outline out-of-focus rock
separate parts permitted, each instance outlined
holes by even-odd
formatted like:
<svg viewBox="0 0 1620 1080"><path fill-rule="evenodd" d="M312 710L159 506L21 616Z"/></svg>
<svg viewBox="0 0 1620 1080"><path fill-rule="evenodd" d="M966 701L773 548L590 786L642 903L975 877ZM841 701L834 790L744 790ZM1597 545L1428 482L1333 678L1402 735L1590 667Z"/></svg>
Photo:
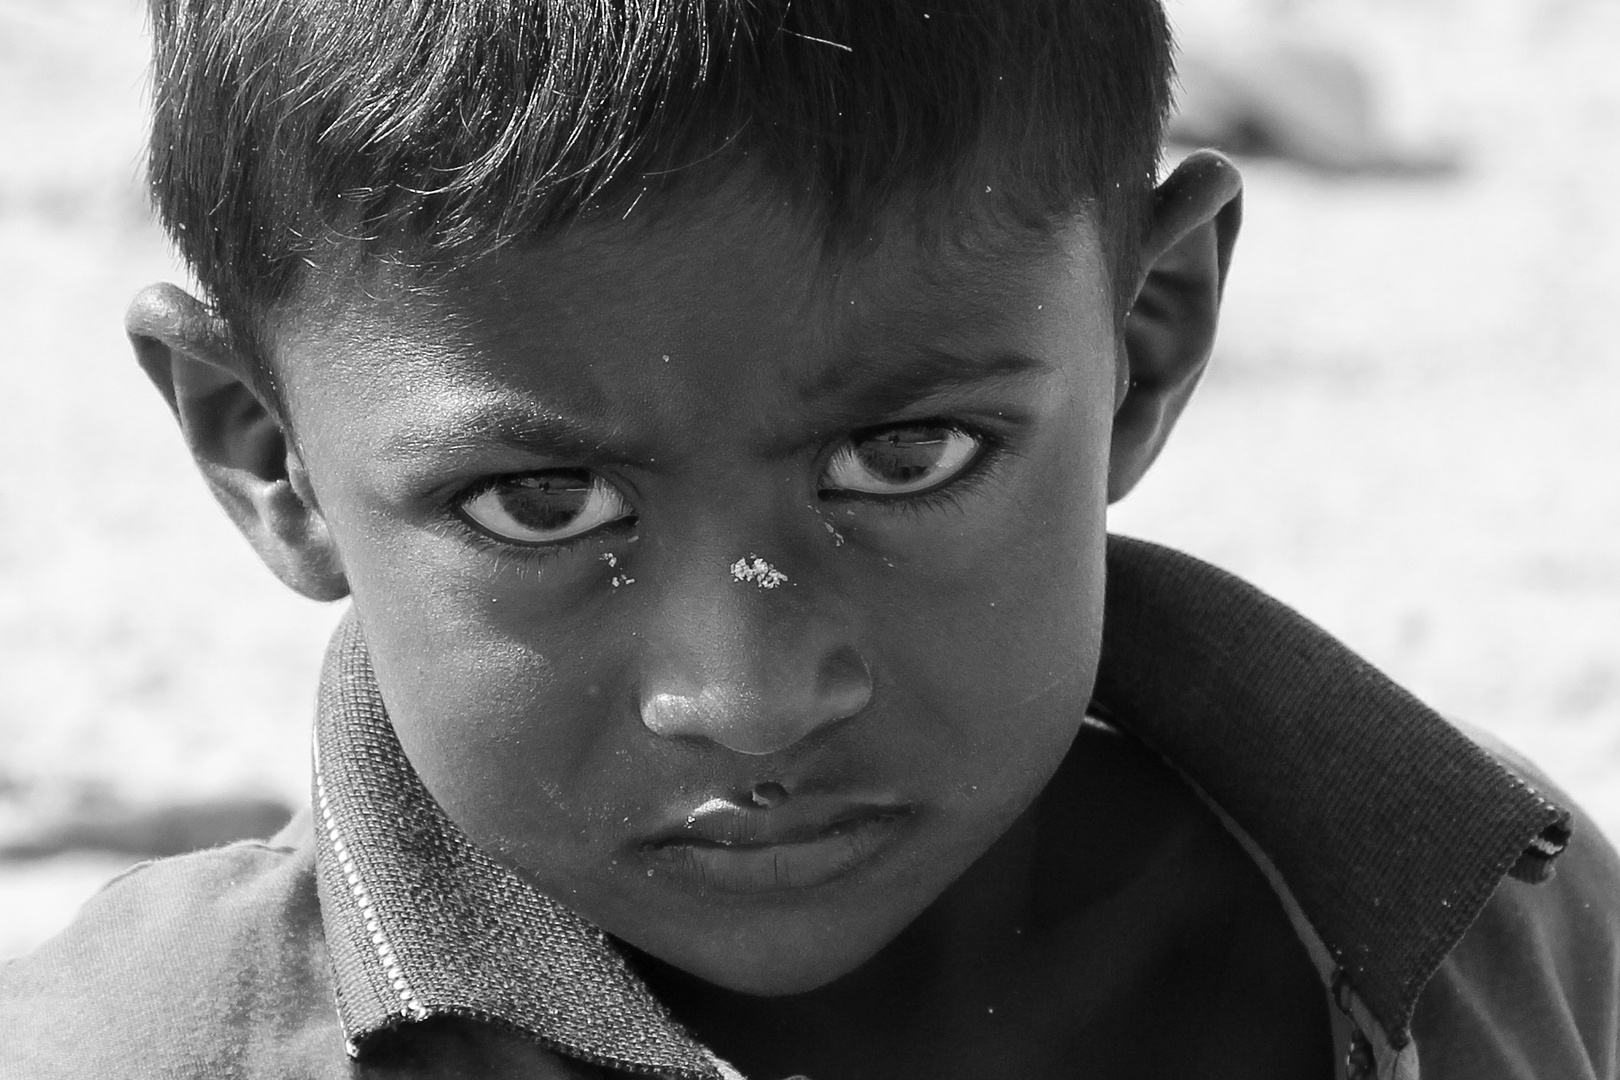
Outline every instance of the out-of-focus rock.
<svg viewBox="0 0 1620 1080"><path fill-rule="evenodd" d="M1459 169L1459 155L1453 147L1404 145L1379 124L1372 79L1351 55L1323 45L1260 41L1238 45L1188 47L1178 61L1180 88L1167 136L1175 144L1218 147L1233 154L1283 158L1323 173L1420 177L1445 176Z"/></svg>
<svg viewBox="0 0 1620 1080"><path fill-rule="evenodd" d="M180 854L244 839L269 837L292 817L291 808L278 800L254 797L222 798L155 806L135 806L104 798L94 798L30 821L30 815L22 815L0 835L0 860L42 859L70 852L99 852L151 858Z"/></svg>

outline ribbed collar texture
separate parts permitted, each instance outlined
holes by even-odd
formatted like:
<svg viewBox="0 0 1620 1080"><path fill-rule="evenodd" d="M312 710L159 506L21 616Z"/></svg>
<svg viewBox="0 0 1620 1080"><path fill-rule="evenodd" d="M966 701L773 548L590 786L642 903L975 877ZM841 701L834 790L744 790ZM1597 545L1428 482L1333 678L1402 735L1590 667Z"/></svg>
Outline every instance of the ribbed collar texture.
<svg viewBox="0 0 1620 1080"><path fill-rule="evenodd" d="M1397 1047L1405 1044L1419 993L1510 871L1526 881L1542 880L1570 837L1570 818L1459 731L1306 619L1236 578L1180 553L1115 536L1109 543L1105 628L1094 710L1156 749L1237 822L1272 860L1336 962Z"/></svg>
<svg viewBox="0 0 1620 1080"><path fill-rule="evenodd" d="M1569 817L1465 736L1303 618L1233 577L1184 555L1141 542L1110 538L1104 642L1093 711L1156 749L1240 826L1272 861L1341 971L1397 1047L1406 1042L1418 994L1508 873L1529 880L1544 878L1569 835ZM524 1032L570 1057L633 1074L716 1080L736 1074L681 1028L634 974L607 935L486 856L448 819L416 776L395 738L353 616L339 626L328 652L317 709L315 808L320 899L342 1022L355 1055L378 1033L437 1015L470 1017Z"/></svg>
<svg viewBox="0 0 1620 1080"><path fill-rule="evenodd" d="M341 622L328 649L317 706L314 801L319 895L341 1017L352 1056L360 1056L370 1038L406 1023L446 1015L478 1018L522 1031L573 1058L635 1074L718 1080L723 1075L716 1059L680 1028L632 971L604 933L528 884L477 848L443 812L410 767L392 730L353 613Z"/></svg>

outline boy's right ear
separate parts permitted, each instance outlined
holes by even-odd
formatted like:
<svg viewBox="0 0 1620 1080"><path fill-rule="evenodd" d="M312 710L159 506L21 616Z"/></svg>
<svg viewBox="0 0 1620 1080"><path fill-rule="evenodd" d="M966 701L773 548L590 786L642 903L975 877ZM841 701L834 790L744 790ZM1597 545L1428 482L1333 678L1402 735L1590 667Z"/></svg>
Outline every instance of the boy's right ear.
<svg viewBox="0 0 1620 1080"><path fill-rule="evenodd" d="M290 588L315 600L336 600L349 593L338 554L307 477L277 413L254 391L250 362L232 346L221 322L204 303L173 285L157 284L140 291L129 307L124 324L139 364L167 401L180 426L185 442L210 489L270 569Z"/></svg>

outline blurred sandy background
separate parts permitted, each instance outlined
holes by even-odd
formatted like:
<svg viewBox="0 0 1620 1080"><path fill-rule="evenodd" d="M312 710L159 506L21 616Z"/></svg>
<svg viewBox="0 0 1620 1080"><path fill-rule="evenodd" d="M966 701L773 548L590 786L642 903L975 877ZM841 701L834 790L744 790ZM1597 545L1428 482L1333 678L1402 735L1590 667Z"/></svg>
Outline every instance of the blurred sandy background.
<svg viewBox="0 0 1620 1080"><path fill-rule="evenodd" d="M1443 711L1488 727L1535 758L1620 837L1620 202L1613 193L1620 162L1620 7L1604 0L1172 0L1189 47L1239 47L1263 34L1334 45L1357 58L1376 85L1381 120L1396 143L1459 148L1463 168L1451 179L1326 176L1288 163L1246 159L1248 206L1215 367L1160 467L1116 513L1115 528L1172 543L1243 574L1320 621ZM147 217L138 181L145 53L141 12L132 0L0 0L0 834L87 798L146 806L230 793L305 798L307 721L321 646L338 612L291 597L256 562L194 476L164 409L129 359L119 324L124 303L146 281L185 278ZM127 859L83 853L0 864L0 958L32 946Z"/></svg>

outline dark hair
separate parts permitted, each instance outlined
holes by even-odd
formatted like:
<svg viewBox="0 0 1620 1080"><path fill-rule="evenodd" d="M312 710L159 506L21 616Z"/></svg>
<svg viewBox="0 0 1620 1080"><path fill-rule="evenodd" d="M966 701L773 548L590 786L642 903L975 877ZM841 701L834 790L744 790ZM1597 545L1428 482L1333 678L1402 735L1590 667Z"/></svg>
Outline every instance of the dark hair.
<svg viewBox="0 0 1620 1080"><path fill-rule="evenodd" d="M534 239L579 214L678 186L699 162L742 154L826 221L832 233L854 235L898 196L944 192L978 151L993 153L1000 205L1018 220L1049 223L1089 205L1097 215L1117 294L1127 291L1154 181L1171 77L1170 33L1156 0L214 0L151 0L156 47L150 181L161 219L239 345L257 354L259 322L333 243L405 254L416 265L442 265Z"/></svg>

